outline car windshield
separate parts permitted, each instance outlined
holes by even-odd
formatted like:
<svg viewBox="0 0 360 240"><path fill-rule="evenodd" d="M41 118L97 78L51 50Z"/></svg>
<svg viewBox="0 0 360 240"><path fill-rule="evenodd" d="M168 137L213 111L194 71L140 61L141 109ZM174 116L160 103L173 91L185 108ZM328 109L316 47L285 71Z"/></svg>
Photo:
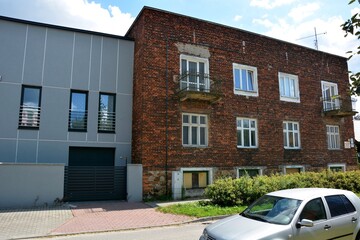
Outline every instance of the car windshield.
<svg viewBox="0 0 360 240"><path fill-rule="evenodd" d="M241 214L242 216L256 220L261 221L277 224L285 225L290 223L294 215L302 201L300 200L288 198L273 196L269 195L265 195L256 201L245 210Z"/></svg>

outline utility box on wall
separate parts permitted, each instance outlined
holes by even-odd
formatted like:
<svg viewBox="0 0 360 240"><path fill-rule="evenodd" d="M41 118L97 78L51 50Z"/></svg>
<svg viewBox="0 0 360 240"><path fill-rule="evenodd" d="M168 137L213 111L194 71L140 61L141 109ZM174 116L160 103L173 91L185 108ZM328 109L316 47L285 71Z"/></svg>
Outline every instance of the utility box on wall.
<svg viewBox="0 0 360 240"><path fill-rule="evenodd" d="M172 174L172 187L173 199L176 200L181 200L183 196L182 195L182 185L183 180L182 173L181 171L173 171Z"/></svg>
<svg viewBox="0 0 360 240"><path fill-rule="evenodd" d="M0 203L0 208L19 208L41 206L52 206L63 198L64 188L64 165L58 164L18 164L0 163L0 190L1 194Z"/></svg>

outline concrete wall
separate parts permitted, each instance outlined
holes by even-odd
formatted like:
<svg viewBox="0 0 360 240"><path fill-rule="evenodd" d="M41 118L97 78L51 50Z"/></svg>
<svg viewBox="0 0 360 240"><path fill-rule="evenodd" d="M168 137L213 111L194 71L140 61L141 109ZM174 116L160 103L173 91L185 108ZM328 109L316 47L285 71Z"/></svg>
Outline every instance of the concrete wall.
<svg viewBox="0 0 360 240"><path fill-rule="evenodd" d="M0 162L19 163L58 163L68 165L69 146L82 147L108 147L115 148L115 165L126 165L125 159L131 163L132 115L132 96L133 52L134 42L121 37L27 22L0 17L0 99ZM40 125L39 129L22 129L18 127L21 98L21 90L23 85L41 87L41 102ZM88 123L86 132L68 132L68 125L70 98L70 90L79 90L88 92ZM102 133L97 130L100 91L116 95L116 120L115 133Z"/></svg>
<svg viewBox="0 0 360 240"><path fill-rule="evenodd" d="M64 165L56 164L14 164L0 163L0 191L1 195L0 200L0 208L15 208L51 205L55 204L57 200L61 200L63 196L64 184Z"/></svg>

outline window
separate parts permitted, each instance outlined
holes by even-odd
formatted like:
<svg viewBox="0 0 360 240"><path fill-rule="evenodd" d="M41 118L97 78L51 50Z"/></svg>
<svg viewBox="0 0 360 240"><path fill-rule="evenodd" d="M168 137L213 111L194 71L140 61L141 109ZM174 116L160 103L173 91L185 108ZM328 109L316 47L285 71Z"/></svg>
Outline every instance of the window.
<svg viewBox="0 0 360 240"><path fill-rule="evenodd" d="M344 164L329 164L328 166L329 170L336 172L344 172L346 169L346 165Z"/></svg>
<svg viewBox="0 0 360 240"><path fill-rule="evenodd" d="M237 118L237 147L242 148L256 148L257 146L257 123L255 119Z"/></svg>
<svg viewBox="0 0 360 240"><path fill-rule="evenodd" d="M69 114L69 124L68 126L69 130L74 131L86 131L87 129L87 92L77 91L71 91L70 107Z"/></svg>
<svg viewBox="0 0 360 240"><path fill-rule="evenodd" d="M279 80L280 96L280 100L294 102L300 102L299 87L299 85L298 76L294 75L287 74L279 72Z"/></svg>
<svg viewBox="0 0 360 240"><path fill-rule="evenodd" d="M209 73L208 68L208 60L206 59L196 57L181 55L181 65L180 87L182 90L195 91L204 91L209 92L210 88L208 73Z"/></svg>
<svg viewBox="0 0 360 240"><path fill-rule="evenodd" d="M204 171L198 172L184 172L183 175L183 185L185 189L204 188L208 185L208 172Z"/></svg>
<svg viewBox="0 0 360 240"><path fill-rule="evenodd" d="M326 126L327 130L327 135L328 149L340 149L340 141L339 128L338 126L328 125Z"/></svg>
<svg viewBox="0 0 360 240"><path fill-rule="evenodd" d="M300 215L300 220L305 219L311 220L314 221L325 219L327 219L326 217L326 213L323 202L321 199L322 198L317 198L308 202L305 206L301 214Z"/></svg>
<svg viewBox="0 0 360 240"><path fill-rule="evenodd" d="M338 93L338 88L337 84L329 82L323 81L321 82L322 86L322 90L323 106L325 112L328 111L335 110L340 108L340 105Z"/></svg>
<svg viewBox="0 0 360 240"><path fill-rule="evenodd" d="M115 96L114 94L110 94L100 93L99 100L99 105L98 126L98 131L101 132L115 132L115 121L116 117L115 110Z"/></svg>
<svg viewBox="0 0 360 240"><path fill-rule="evenodd" d="M207 120L207 116L205 115L191 114L183 114L182 117L182 136L183 145L186 146L207 146L208 131Z"/></svg>
<svg viewBox="0 0 360 240"><path fill-rule="evenodd" d="M283 169L284 174L291 174L304 172L305 169L304 166L298 165L289 165L291 166L287 165L289 166L284 166Z"/></svg>
<svg viewBox="0 0 360 240"><path fill-rule="evenodd" d="M300 138L299 123L295 122L283 122L283 132L284 144L284 148L289 149L299 149L300 147Z"/></svg>
<svg viewBox="0 0 360 240"><path fill-rule="evenodd" d="M237 94L251 96L258 96L257 79L257 68L255 67L247 66L233 63L233 67L234 89L234 93Z"/></svg>
<svg viewBox="0 0 360 240"><path fill-rule="evenodd" d="M23 86L22 89L21 103L20 107L19 118L19 127L24 128L39 128L40 120L40 114L41 92L41 88L39 87L27 86Z"/></svg>
<svg viewBox="0 0 360 240"><path fill-rule="evenodd" d="M260 175L262 175L262 169L260 168L239 168L238 171L238 177L248 176L253 177Z"/></svg>
<svg viewBox="0 0 360 240"><path fill-rule="evenodd" d="M351 213L356 211L354 206L353 205L346 196L342 195L335 195L333 196L326 196L325 198L330 210L331 217L334 217L346 214Z"/></svg>

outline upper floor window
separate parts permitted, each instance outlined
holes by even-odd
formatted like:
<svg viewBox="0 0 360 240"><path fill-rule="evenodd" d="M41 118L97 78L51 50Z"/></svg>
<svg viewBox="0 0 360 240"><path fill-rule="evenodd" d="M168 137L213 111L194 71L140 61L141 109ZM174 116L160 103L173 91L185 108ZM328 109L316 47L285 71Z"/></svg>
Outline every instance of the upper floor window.
<svg viewBox="0 0 360 240"><path fill-rule="evenodd" d="M328 149L340 149L340 141L339 126L329 125L326 126L327 130L327 137Z"/></svg>
<svg viewBox="0 0 360 240"><path fill-rule="evenodd" d="M279 72L279 84L280 96L280 100L294 102L300 102L299 85L299 83L298 76Z"/></svg>
<svg viewBox="0 0 360 240"><path fill-rule="evenodd" d="M237 94L245 95L250 96L258 96L257 72L257 68L249 66L237 64L233 63L233 69L234 89L234 93Z"/></svg>
<svg viewBox="0 0 360 240"><path fill-rule="evenodd" d="M27 86L23 86L22 89L21 101L19 117L19 127L32 128L39 128L40 120L40 114L41 92L41 88L39 87Z"/></svg>
<svg viewBox="0 0 360 240"><path fill-rule="evenodd" d="M299 123L295 122L285 122L287 121L283 122L283 132L284 144L284 148L289 149L299 149L300 147L300 136Z"/></svg>
<svg viewBox="0 0 360 240"><path fill-rule="evenodd" d="M256 148L257 146L257 123L255 119L239 118L237 118L237 147L242 148Z"/></svg>
<svg viewBox="0 0 360 240"><path fill-rule="evenodd" d="M87 103L88 93L83 91L78 91L72 90L71 93L70 101L69 120L68 128L72 131L86 131L87 129L87 120L88 116L87 109Z"/></svg>
<svg viewBox="0 0 360 240"><path fill-rule="evenodd" d="M207 117L206 115L192 114L183 114L182 117L182 142L184 146L207 146L208 130Z"/></svg>
<svg viewBox="0 0 360 240"><path fill-rule="evenodd" d="M338 91L338 87L336 83L326 82L327 81L323 81L321 82L322 86L322 91L323 105L324 111L329 111L337 109L339 109L340 102L339 101Z"/></svg>
<svg viewBox="0 0 360 240"><path fill-rule="evenodd" d="M195 91L206 91L206 92L210 91L209 72L208 59L190 56L182 55L180 57L181 61L180 72L181 72L180 81L180 87L182 90Z"/></svg>
<svg viewBox="0 0 360 240"><path fill-rule="evenodd" d="M98 126L98 131L101 132L115 132L115 121L116 117L115 110L115 96L114 94L110 94L100 93L99 100L99 105Z"/></svg>

